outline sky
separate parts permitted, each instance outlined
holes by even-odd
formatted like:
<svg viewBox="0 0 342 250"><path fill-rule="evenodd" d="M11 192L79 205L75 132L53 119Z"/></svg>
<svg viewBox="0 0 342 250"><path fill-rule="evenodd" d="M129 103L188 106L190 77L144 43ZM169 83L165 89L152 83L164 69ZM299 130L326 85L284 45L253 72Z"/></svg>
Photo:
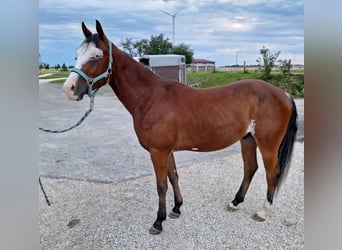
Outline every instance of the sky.
<svg viewBox="0 0 342 250"><path fill-rule="evenodd" d="M58 64L74 65L75 53L84 38L81 27L83 20L89 29L96 33L95 24L96 19L100 21L106 35L120 49L120 41L130 38L134 40L148 39L161 33L172 41L172 17L160 11L165 11L171 14L178 12L175 19L175 45L182 43L190 46L194 53L194 58L211 60L216 62L216 66L232 65L237 63L242 66L245 60L247 65L255 65L257 60L260 56L259 50L264 46L269 49L271 53L281 51L279 59L291 59L293 64L304 64L304 0L180 0L94 0L90 1L82 0L39 0L39 46L40 62L48 63L52 67Z"/></svg>

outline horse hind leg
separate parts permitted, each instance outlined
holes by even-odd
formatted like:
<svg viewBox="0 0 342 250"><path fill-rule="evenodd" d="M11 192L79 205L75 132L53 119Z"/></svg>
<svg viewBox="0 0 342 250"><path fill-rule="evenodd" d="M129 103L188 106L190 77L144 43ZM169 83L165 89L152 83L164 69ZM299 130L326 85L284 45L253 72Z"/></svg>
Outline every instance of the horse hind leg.
<svg viewBox="0 0 342 250"><path fill-rule="evenodd" d="M256 144L255 140L251 134L249 132L244 138L240 140L241 146L241 151L243 160L244 168L244 174L242 182L240 187L238 191L235 196L234 200L228 204L227 209L229 211L236 211L238 208L238 204L239 204L244 201L244 198L255 173L258 168L256 153L257 144Z"/></svg>
<svg viewBox="0 0 342 250"><path fill-rule="evenodd" d="M173 153L172 152L169 156L168 161L168 177L171 184L173 188L174 195L174 199L175 205L169 215L169 218L173 219L177 218L181 215L180 208L183 203L183 200L179 186L178 179L178 175L177 173L175 161Z"/></svg>
<svg viewBox="0 0 342 250"><path fill-rule="evenodd" d="M266 199L263 205L262 209L255 213L253 217L256 221L265 221L267 215L271 212L276 191L278 182L278 179L280 175L280 170L278 160L278 150L273 150L275 149L270 150L264 149L260 149L262 155L265 168L266 172L267 188L267 192Z"/></svg>

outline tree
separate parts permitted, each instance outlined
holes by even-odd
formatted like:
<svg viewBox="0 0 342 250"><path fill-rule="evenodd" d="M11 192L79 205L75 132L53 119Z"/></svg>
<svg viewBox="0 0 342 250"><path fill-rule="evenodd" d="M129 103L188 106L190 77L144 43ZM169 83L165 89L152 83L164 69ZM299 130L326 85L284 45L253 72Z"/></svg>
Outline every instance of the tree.
<svg viewBox="0 0 342 250"><path fill-rule="evenodd" d="M68 70L65 63L63 63L61 71L67 71Z"/></svg>
<svg viewBox="0 0 342 250"><path fill-rule="evenodd" d="M134 42L133 45L136 51L135 54L135 56L142 56L147 49L149 45L149 41L146 39L142 39L142 40Z"/></svg>
<svg viewBox="0 0 342 250"><path fill-rule="evenodd" d="M291 64L291 59L288 60L286 59L282 60L279 60L280 65L280 69L283 74L283 75L285 78L289 77L291 68L293 67L292 62Z"/></svg>
<svg viewBox="0 0 342 250"><path fill-rule="evenodd" d="M42 63L41 63L39 65L39 70L41 73L41 69L44 68L44 64Z"/></svg>
<svg viewBox="0 0 342 250"><path fill-rule="evenodd" d="M169 39L164 37L162 33L156 36L151 36L151 40L145 39L135 41L131 38L127 38L120 42L121 47L132 56L152 55L155 54L175 54L184 55L186 58L186 63L189 64L191 63L193 55L193 50L191 50L189 45L182 43L176 46L173 46Z"/></svg>
<svg viewBox="0 0 342 250"><path fill-rule="evenodd" d="M172 49L172 53L174 54L183 55L186 57L186 64L191 64L193 56L193 50L190 49L189 45L187 45L183 43L182 43L178 45L173 47Z"/></svg>
<svg viewBox="0 0 342 250"><path fill-rule="evenodd" d="M278 57L281 52L279 51L278 51L273 54L270 52L268 48L266 48L263 46L259 51L262 56L262 58L260 58L260 57L256 60L260 67L259 66L259 70L263 73L262 78L266 80L270 80L271 78L271 71L275 64Z"/></svg>
<svg viewBox="0 0 342 250"><path fill-rule="evenodd" d="M127 51L128 51L131 56L135 56L134 53L134 51L133 38L126 38L126 40L121 40L120 44L123 49Z"/></svg>
<svg viewBox="0 0 342 250"><path fill-rule="evenodd" d="M170 52L172 48L172 43L168 41L170 40L168 38L164 39L164 33L163 35L162 33L157 36L151 36L151 41L150 39L149 45L146 49L144 53L145 54L151 54L149 55L158 54L170 54Z"/></svg>

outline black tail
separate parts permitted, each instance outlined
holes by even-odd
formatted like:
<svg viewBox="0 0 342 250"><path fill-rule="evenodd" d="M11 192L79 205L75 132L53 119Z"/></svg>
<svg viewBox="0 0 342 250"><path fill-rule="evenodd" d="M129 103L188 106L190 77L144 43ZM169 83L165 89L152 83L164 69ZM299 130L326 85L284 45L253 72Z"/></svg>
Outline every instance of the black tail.
<svg viewBox="0 0 342 250"><path fill-rule="evenodd" d="M287 175L292 154L294 142L295 142L297 131L297 111L295 103L293 99L291 97L292 109L292 113L290 119L288 123L288 127L285 135L280 146L278 154L279 164L280 170L280 174L277 181L277 189L278 191L282 183L285 179Z"/></svg>

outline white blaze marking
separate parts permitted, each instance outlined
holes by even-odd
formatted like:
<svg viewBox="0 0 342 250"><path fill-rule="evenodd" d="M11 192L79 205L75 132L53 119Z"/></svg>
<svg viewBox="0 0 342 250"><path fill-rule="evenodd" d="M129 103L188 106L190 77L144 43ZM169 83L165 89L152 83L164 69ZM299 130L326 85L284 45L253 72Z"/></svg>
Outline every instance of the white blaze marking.
<svg viewBox="0 0 342 250"><path fill-rule="evenodd" d="M97 60L102 58L103 56L103 51L97 48L96 47L95 43L91 42L92 43L85 43L77 50L76 55L76 59L75 68L77 68L81 69L84 64L91 60ZM63 89L67 97L71 100L76 100L79 98L74 93L73 89L77 81L80 76L76 73L75 72L71 72L65 82L63 86Z"/></svg>
<svg viewBox="0 0 342 250"><path fill-rule="evenodd" d="M90 60L103 58L103 51L100 49L96 48L96 47L95 43L91 42L92 43L85 43L77 50L76 55L76 62L75 67L81 69L83 65L89 61Z"/></svg>
<svg viewBox="0 0 342 250"><path fill-rule="evenodd" d="M79 97L75 95L73 89L73 87L78 79L79 75L77 73L73 72L71 72L68 77L64 83L63 88L64 91L66 96L71 100L77 100L78 98Z"/></svg>

